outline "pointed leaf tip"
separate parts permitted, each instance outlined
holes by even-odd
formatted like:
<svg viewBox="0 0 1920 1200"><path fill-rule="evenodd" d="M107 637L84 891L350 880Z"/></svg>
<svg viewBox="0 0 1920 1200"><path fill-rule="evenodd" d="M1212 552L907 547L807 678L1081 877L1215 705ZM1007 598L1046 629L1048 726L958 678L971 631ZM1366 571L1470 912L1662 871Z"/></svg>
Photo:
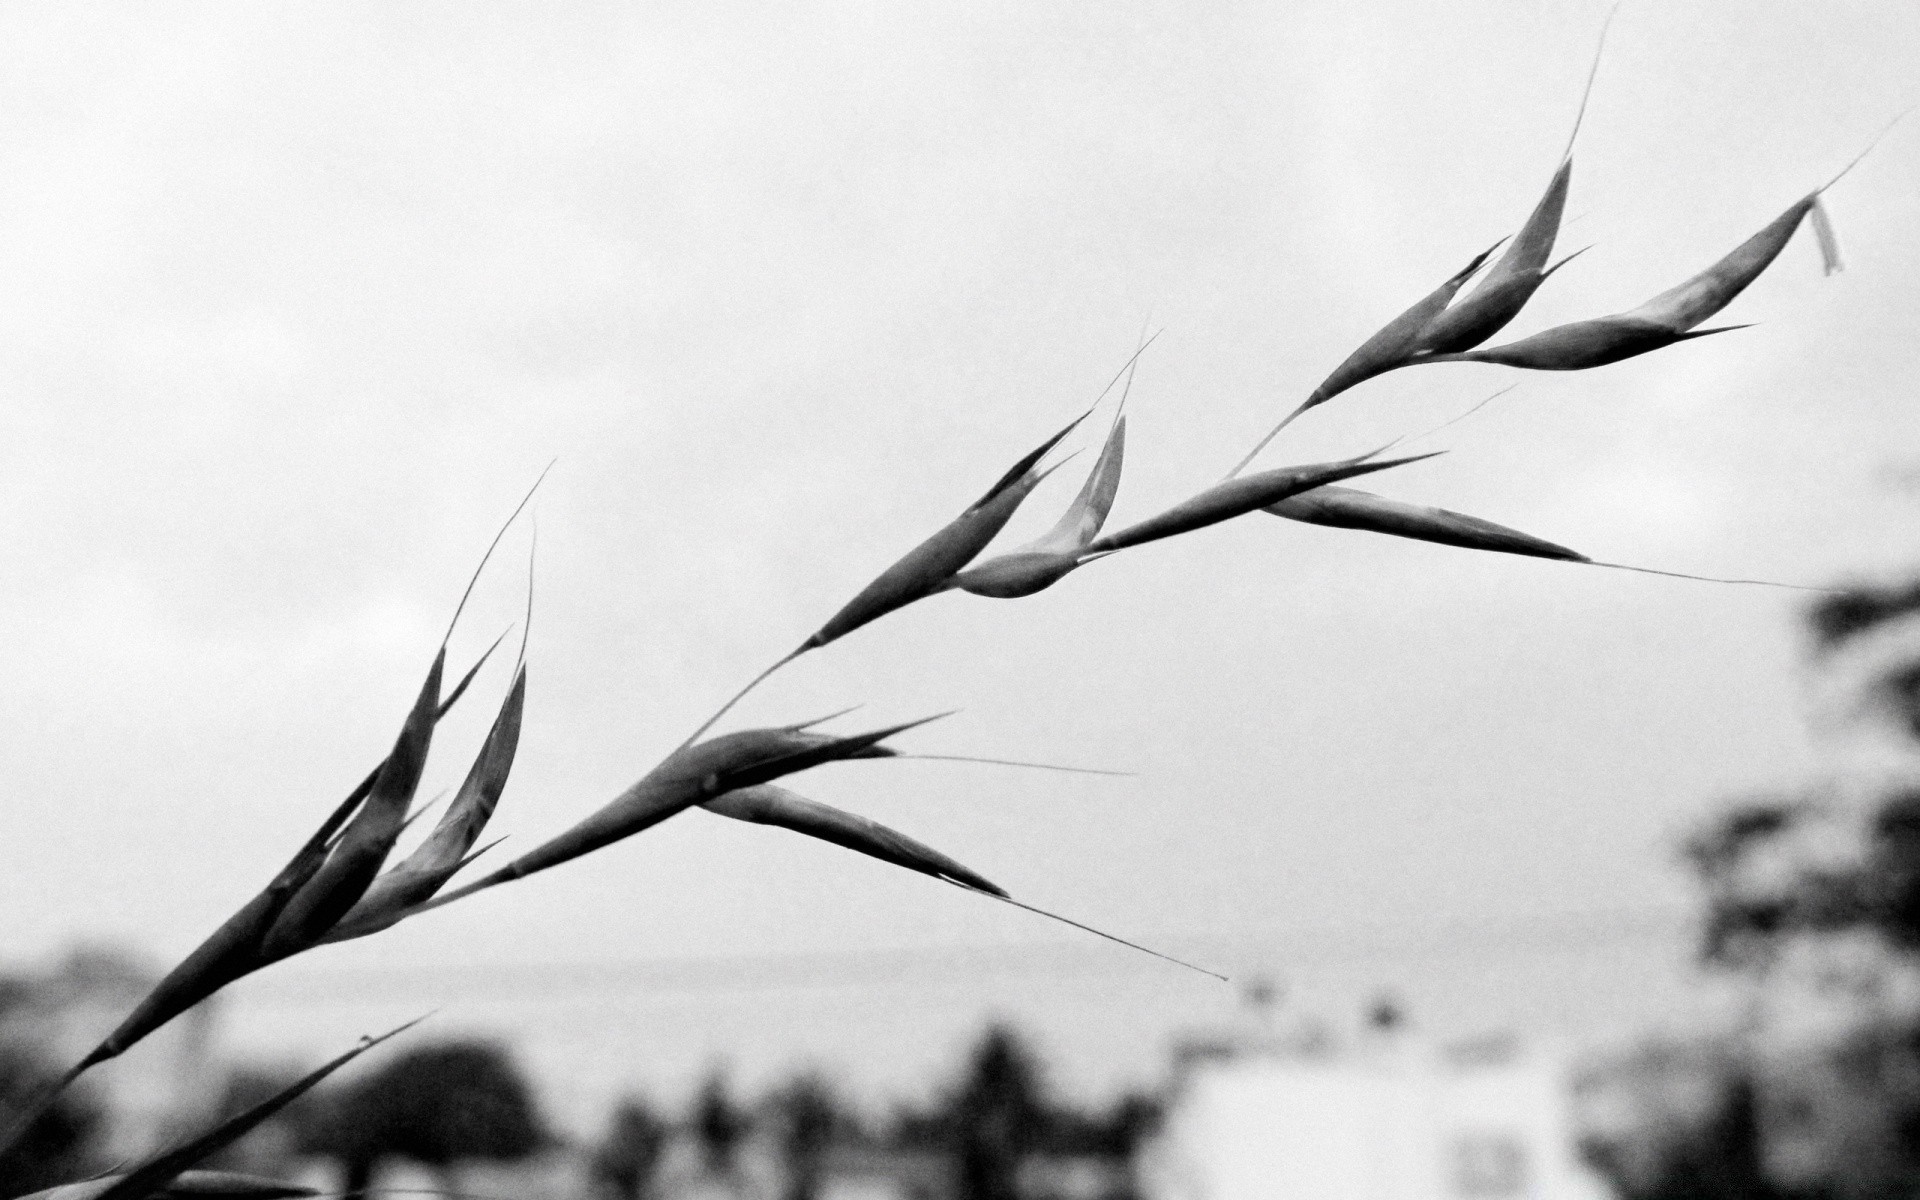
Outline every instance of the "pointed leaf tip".
<svg viewBox="0 0 1920 1200"><path fill-rule="evenodd" d="M737 820L785 828L856 851L896 866L969 887L1004 899L1004 890L952 858L912 838L871 819L813 801L778 786L762 785L726 793L702 804L708 811Z"/></svg>

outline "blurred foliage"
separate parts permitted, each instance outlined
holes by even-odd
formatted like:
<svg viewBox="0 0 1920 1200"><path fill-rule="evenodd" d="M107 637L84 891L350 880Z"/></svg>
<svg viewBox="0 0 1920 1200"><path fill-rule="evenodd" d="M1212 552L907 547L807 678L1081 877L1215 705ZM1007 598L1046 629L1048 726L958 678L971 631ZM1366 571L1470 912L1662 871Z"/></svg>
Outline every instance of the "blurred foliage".
<svg viewBox="0 0 1920 1200"><path fill-rule="evenodd" d="M596 1193L611 1200L646 1200L651 1195L653 1182L672 1131L671 1125L643 1100L629 1095L617 1104L609 1120L607 1131L589 1155L589 1174Z"/></svg>
<svg viewBox="0 0 1920 1200"><path fill-rule="evenodd" d="M1718 1041L1654 1040L1589 1072L1579 1087L1580 1150L1584 1158L1612 1183L1620 1200L1742 1200L1771 1195L1761 1178L1752 1091L1736 1049Z"/></svg>
<svg viewBox="0 0 1920 1200"><path fill-rule="evenodd" d="M967 1072L950 1102L948 1120L957 1155L958 1195L964 1200L1018 1200L1017 1180L1021 1161L1039 1146L1046 1113L1038 1060L1024 1041L1008 1026L991 1026L973 1051Z"/></svg>
<svg viewBox="0 0 1920 1200"><path fill-rule="evenodd" d="M294 1173L293 1160L304 1138L304 1131L320 1118L322 1101L310 1093L295 1100L281 1112L235 1142L209 1156L201 1166L268 1177L287 1177ZM208 1125L219 1124L282 1092L306 1073L297 1067L248 1065L233 1069L227 1079Z"/></svg>
<svg viewBox="0 0 1920 1200"><path fill-rule="evenodd" d="M1903 616L1920 612L1920 579L1891 585L1857 585L1817 602L1809 610L1808 623L1819 648L1829 649Z"/></svg>
<svg viewBox="0 0 1920 1200"><path fill-rule="evenodd" d="M17 1196L86 1176L94 1165L93 1152L101 1117L82 1091L72 1088L27 1129L14 1151L0 1165L0 1196ZM28 1046L0 1041L0 1129L10 1129L53 1082L59 1073ZM0 993L0 1010L6 1006L8 997Z"/></svg>
<svg viewBox="0 0 1920 1200"><path fill-rule="evenodd" d="M816 1074L808 1073L797 1076L768 1096L765 1105L774 1123L787 1180L783 1200L817 1200L828 1150L837 1142L858 1140L857 1125L845 1111L827 1081Z"/></svg>
<svg viewBox="0 0 1920 1200"><path fill-rule="evenodd" d="M302 1132L302 1150L333 1158L342 1164L347 1193L365 1192L379 1161L390 1156L403 1157L436 1169L464 1160L512 1161L528 1157L548 1144L548 1136L529 1084L504 1047L490 1041L462 1040L417 1047L392 1058L350 1086L328 1094Z"/></svg>
<svg viewBox="0 0 1920 1200"><path fill-rule="evenodd" d="M971 1051L960 1076L929 1108L896 1107L880 1141L894 1149L942 1152L955 1164L954 1195L962 1200L1044 1200L1025 1193L1021 1164L1037 1156L1104 1158L1120 1168L1115 1199L1133 1195L1137 1186L1130 1172L1130 1158L1142 1140L1159 1128L1163 1115L1162 1101L1145 1093L1127 1092L1102 1109L1088 1111L1050 1095L1038 1053L1011 1027L996 1024L985 1030Z"/></svg>
<svg viewBox="0 0 1920 1200"><path fill-rule="evenodd" d="M723 1072L716 1070L708 1075L694 1101L690 1122L701 1149L708 1170L716 1174L731 1175L737 1166L737 1150L750 1129L750 1116L735 1103Z"/></svg>
<svg viewBox="0 0 1920 1200"><path fill-rule="evenodd" d="M1794 792L1742 799L1704 824L1684 845L1684 855L1704 891L1701 958L1737 995L1739 1015L1732 1028L1713 1038L1651 1042L1592 1069L1582 1086L1583 1149L1626 1200L1753 1197L1757 1200L1888 1200L1920 1196L1920 581L1857 588L1818 602L1808 613L1817 673L1837 679L1842 721L1864 727L1881 718L1873 755L1839 756L1828 779Z"/></svg>

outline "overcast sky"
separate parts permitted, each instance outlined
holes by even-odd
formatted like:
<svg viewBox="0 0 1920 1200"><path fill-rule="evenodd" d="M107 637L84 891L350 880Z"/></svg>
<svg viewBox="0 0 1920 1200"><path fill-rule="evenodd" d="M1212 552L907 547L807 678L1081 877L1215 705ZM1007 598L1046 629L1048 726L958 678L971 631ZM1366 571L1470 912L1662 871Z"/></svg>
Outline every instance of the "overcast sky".
<svg viewBox="0 0 1920 1200"><path fill-rule="evenodd" d="M1116 523L1138 519L1212 481L1367 335L1524 218L1559 160L1606 3L815 4L10 5L0 10L0 488L0 608L17 635L4 712L0 954L33 957L86 937L179 957L253 892L390 743L474 561L544 463L527 732L495 829L524 850L631 783L731 692L1094 398L1149 325L1166 331L1141 360ZM1514 1024L1573 1032L1652 1019L1678 994L1691 899L1674 841L1727 798L1816 768L1799 709L1802 595L1475 554L1254 517L1113 558L1017 603L939 596L805 658L741 706L740 724L786 722L864 703L847 728L960 709L901 746L1133 770L1113 779L937 762L849 763L794 780L795 789L921 836L1025 898L1228 970L1323 980L1326 1006L1395 984L1445 1030ZM1153 1072L1169 1031L1226 1019L1233 989L832 847L695 813L569 867L281 968L235 990L232 1029L247 1044L315 1054L427 1006L447 1027L506 1028L593 1098L635 1077L669 1088L723 1052L749 1074L813 1055L870 1087L907 1087L989 1009L1022 1015L1085 1087ZM1518 389L1422 444L1451 454L1378 478L1378 490L1499 520L1613 562L1819 584L1912 562L1920 369L1919 129L1899 127L1828 198L1849 270L1827 279L1805 232L1724 317L1757 326L1576 376L1445 365L1384 376L1299 421L1263 462L1343 457L1442 422L1508 382ZM1512 333L1630 307L1708 264L1839 169L1914 98L1920 7L1871 3L1628 3L1617 18L1578 148L1563 248L1595 247L1545 286ZM527 540L513 534L453 642L464 663L518 615ZM444 728L427 794L458 779L489 715L478 702ZM1031 498L1009 537L1047 528L1077 488L1087 454ZM537 977L553 990L500 998L498 979Z"/></svg>

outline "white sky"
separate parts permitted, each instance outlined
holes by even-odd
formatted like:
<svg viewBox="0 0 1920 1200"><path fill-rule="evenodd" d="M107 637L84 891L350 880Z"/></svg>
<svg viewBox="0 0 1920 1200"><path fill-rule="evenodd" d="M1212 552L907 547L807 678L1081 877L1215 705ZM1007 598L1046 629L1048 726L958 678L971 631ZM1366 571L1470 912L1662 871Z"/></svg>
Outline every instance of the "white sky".
<svg viewBox="0 0 1920 1200"><path fill-rule="evenodd" d="M1557 162L1606 4L1299 4L145 5L0 8L0 333L5 619L19 633L4 711L0 954L38 955L85 936L181 955L254 890L388 745L479 549L546 460L528 725L496 830L524 850L635 779L721 700L1084 405L1132 350L1143 321L1164 328L1134 387L1121 523L1207 484L1365 336L1523 218ZM1256 518L1125 554L1018 603L937 597L802 660L741 708L742 723L779 723L865 702L854 726L961 708L903 746L1133 769L1116 780L943 763L851 763L797 780L796 789L919 835L1027 899L1232 970L1275 969L1332 1006L1392 983L1444 1029L1514 1022L1575 1032L1654 1019L1676 996L1690 899L1673 840L1725 797L1811 768L1797 709L1797 596L1473 554ZM288 966L236 989L232 1028L248 1044L317 1053L419 1008L522 1037L570 1113L632 1078L668 1090L723 1052L751 1076L812 1054L867 1088L911 1090L989 1009L1026 1018L1079 1087L1151 1074L1170 1030L1223 1019L1233 991L835 848L695 814L565 869ZM1724 317L1759 326L1577 376L1444 366L1385 376L1301 420L1265 461L1341 457L1440 422L1509 381L1519 390L1431 441L1452 454L1378 479L1379 491L1488 516L1614 562L1815 582L1910 562L1915 498L1889 481L1916 457L1916 131L1901 126L1828 197L1850 270L1825 280L1805 233ZM1709 263L1838 169L1914 96L1920 7L1723 1L1623 8L1579 142L1564 248L1596 247L1550 282L1511 333L1629 307ZM464 662L517 613L526 540L516 536L454 644ZM446 727L434 779L456 781L487 717L483 701ZM1051 524L1086 459L1033 497L1010 536ZM510 1001L484 979L547 978Z"/></svg>

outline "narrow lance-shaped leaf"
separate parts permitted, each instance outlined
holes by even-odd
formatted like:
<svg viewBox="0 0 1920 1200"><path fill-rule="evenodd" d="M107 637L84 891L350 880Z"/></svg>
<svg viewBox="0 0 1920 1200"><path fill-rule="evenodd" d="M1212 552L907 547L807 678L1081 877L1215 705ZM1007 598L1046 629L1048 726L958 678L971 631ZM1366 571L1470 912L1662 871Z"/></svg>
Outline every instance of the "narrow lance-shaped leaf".
<svg viewBox="0 0 1920 1200"><path fill-rule="evenodd" d="M1726 307L1775 260L1812 209L1817 198L1817 191L1801 198L1763 228L1707 269L1626 314L1664 326L1678 332L1690 330Z"/></svg>
<svg viewBox="0 0 1920 1200"><path fill-rule="evenodd" d="M377 1037L369 1038L275 1094L206 1133L152 1159L120 1177L92 1200L148 1200L190 1167L236 1141L353 1059L414 1025L417 1019Z"/></svg>
<svg viewBox="0 0 1920 1200"><path fill-rule="evenodd" d="M693 744L758 686L794 659L898 608L945 589L956 574L984 550L1046 473L1038 470L1039 461L1092 411L1124 373L1130 380L1135 363L1157 336L1147 337L1084 414L1015 464L975 505L882 573L805 642L761 671L713 712L680 745L681 750Z"/></svg>
<svg viewBox="0 0 1920 1200"><path fill-rule="evenodd" d="M1570 158L1560 165L1539 202L1504 254L1470 292L1439 313L1421 330L1410 348L1410 362L1420 362L1420 356L1458 352L1477 346L1512 321L1549 276L1571 259L1572 255L1551 266L1547 266L1563 215L1572 167Z"/></svg>
<svg viewBox="0 0 1920 1200"><path fill-rule="evenodd" d="M934 718L926 718L844 738L814 733L795 727L753 729L726 734L676 751L614 800L569 829L486 876L413 909L409 915L435 908L479 891L546 870L640 832L723 792L760 784L828 762L847 759L889 757L896 753L879 742Z"/></svg>
<svg viewBox="0 0 1920 1200"><path fill-rule="evenodd" d="M91 1067L120 1055L156 1029L230 983L280 958L313 945L313 937L301 942L287 931L318 926L315 937L324 932L322 897L350 906L360 895L337 878L321 888L322 877L377 789L397 785L408 771L416 788L419 773L389 756L335 810L262 891L246 903L160 980L112 1032L22 1113L0 1141L0 1160L13 1153L30 1127L68 1086ZM398 749L411 753L416 743L423 758L432 727L458 700L499 642L497 638L443 702L438 699L447 643L444 637L427 683L400 737ZM488 546L455 611L455 623L494 548L533 495L531 488ZM298 901L302 910L291 923L283 919ZM367 839L364 826L353 842L364 848ZM400 805L399 825L404 826L406 803Z"/></svg>
<svg viewBox="0 0 1920 1200"><path fill-rule="evenodd" d="M837 844L1064 924L1165 961L1225 981L1223 975L1051 911L1021 901L944 854L869 819L805 799L780 787L738 789L706 802L703 807L734 819L784 827Z"/></svg>
<svg viewBox="0 0 1920 1200"><path fill-rule="evenodd" d="M785 828L859 852L888 863L1004 898L1004 890L950 857L876 821L823 804L772 784L734 790L704 802L701 807L715 814L742 821Z"/></svg>
<svg viewBox="0 0 1920 1200"><path fill-rule="evenodd" d="M1317 525L1366 531L1465 548L1568 561L1588 561L1584 554L1493 522L1441 508L1402 502L1355 489L1324 485L1264 507L1263 511L1288 519Z"/></svg>
<svg viewBox="0 0 1920 1200"><path fill-rule="evenodd" d="M413 853L373 881L359 901L321 940L335 942L361 937L392 926L418 905L432 898L463 865L497 805L510 775L521 730L527 673L522 665L468 775L432 833Z"/></svg>
<svg viewBox="0 0 1920 1200"><path fill-rule="evenodd" d="M1414 352L1424 355L1460 352L1479 345L1512 321L1550 275L1574 256L1548 267L1562 221L1571 178L1572 154L1604 52L1607 33L1618 10L1617 3L1605 19L1562 160L1537 204L1505 252L1472 289L1432 320L1418 338Z"/></svg>
<svg viewBox="0 0 1920 1200"><path fill-rule="evenodd" d="M1301 415L1367 379L1410 364L1419 345L1420 334L1497 247L1498 243L1475 257L1469 264L1366 340L1353 352L1294 410L1264 436L1227 476L1237 476L1280 432Z"/></svg>
<svg viewBox="0 0 1920 1200"><path fill-rule="evenodd" d="M1349 478L1433 457L1439 452L1381 461L1370 461L1372 454L1338 462L1279 468L1225 481L1172 508L1115 534L1100 536L1087 547L1087 558L1202 528L1274 504L1292 495Z"/></svg>
<svg viewBox="0 0 1920 1200"><path fill-rule="evenodd" d="M1456 293L1498 246L1479 253L1463 268L1368 339L1345 360L1309 395L1294 415L1325 402L1365 380L1406 364L1422 330L1445 308Z"/></svg>
<svg viewBox="0 0 1920 1200"><path fill-rule="evenodd" d="M1762 579L1709 576L1600 561L1558 545L1488 521L1441 509L1395 501L1353 489L1326 487L1296 496L1264 510L1286 518L1327 526L1356 529L1469 548L1515 554L1577 564L1710 583L1774 587L1802 591L1826 591L1830 589Z"/></svg>
<svg viewBox="0 0 1920 1200"><path fill-rule="evenodd" d="M399 836L425 766L437 714L445 648L441 646L413 708L366 802L342 833L326 862L293 896L275 920L261 950L268 962L311 947L360 900L381 868Z"/></svg>
<svg viewBox="0 0 1920 1200"><path fill-rule="evenodd" d="M48 1100L87 1069L115 1057L176 1016L223 987L273 961L261 952L269 930L293 896L314 877L325 861L338 833L372 792L386 767L385 759L332 812L260 894L255 896L155 985L130 1014L49 1093ZM438 707L435 719L446 716L498 643L497 639ZM17 1128L9 1134L9 1149L21 1130Z"/></svg>
<svg viewBox="0 0 1920 1200"><path fill-rule="evenodd" d="M875 578L800 647L796 653L823 646L890 612L941 590L950 578L972 561L997 535L1045 474L1037 469L1040 459L1084 419L1084 414L1020 460L974 504Z"/></svg>
<svg viewBox="0 0 1920 1200"><path fill-rule="evenodd" d="M379 775L376 770L337 807L262 892L249 901L155 985L123 1022L70 1071L61 1086L97 1063L116 1057L160 1026L229 983L265 965L260 949L268 930L293 893L320 869L332 838L371 791Z"/></svg>
<svg viewBox="0 0 1920 1200"><path fill-rule="evenodd" d="M1436 354L1422 361L1483 362L1534 370L1581 370L1614 363L1682 341L1746 327L1739 325L1700 329L1698 325L1728 305L1776 259L1816 203L1817 191L1794 203L1769 224L1704 271L1627 312L1565 324L1501 346L1452 354Z"/></svg>
<svg viewBox="0 0 1920 1200"><path fill-rule="evenodd" d="M1080 555L1101 529L1116 497L1124 459L1125 416L1117 417L1101 453L1078 495L1052 530L1037 540L968 568L949 580L947 586L990 598L1016 598L1034 594L1052 585L1079 565Z"/></svg>

